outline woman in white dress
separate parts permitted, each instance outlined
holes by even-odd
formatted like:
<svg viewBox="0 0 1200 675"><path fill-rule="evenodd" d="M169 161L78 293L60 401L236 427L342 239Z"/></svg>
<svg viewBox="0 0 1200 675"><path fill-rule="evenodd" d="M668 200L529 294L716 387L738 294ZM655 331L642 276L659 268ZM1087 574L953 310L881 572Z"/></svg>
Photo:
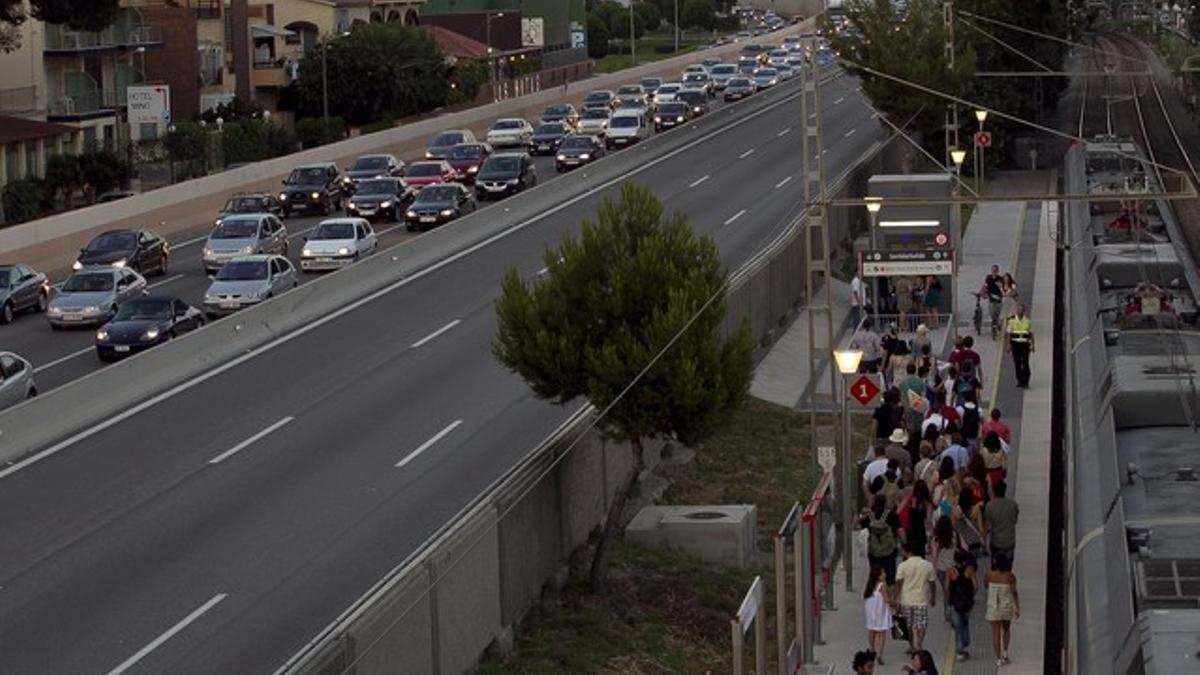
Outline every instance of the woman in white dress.
<svg viewBox="0 0 1200 675"><path fill-rule="evenodd" d="M869 574L864 592L865 604L865 618L868 641L868 648L874 651L879 665L884 665L883 654L893 621L891 592L887 585L883 566L873 566Z"/></svg>

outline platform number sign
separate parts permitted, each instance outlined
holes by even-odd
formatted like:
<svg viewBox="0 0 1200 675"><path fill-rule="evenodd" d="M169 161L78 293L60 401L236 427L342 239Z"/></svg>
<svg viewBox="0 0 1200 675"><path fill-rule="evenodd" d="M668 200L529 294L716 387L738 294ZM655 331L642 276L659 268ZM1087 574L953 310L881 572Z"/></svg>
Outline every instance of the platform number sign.
<svg viewBox="0 0 1200 675"><path fill-rule="evenodd" d="M862 406L867 406L877 397L881 390L879 386L873 378L867 375L861 375L851 383L850 392L850 396Z"/></svg>

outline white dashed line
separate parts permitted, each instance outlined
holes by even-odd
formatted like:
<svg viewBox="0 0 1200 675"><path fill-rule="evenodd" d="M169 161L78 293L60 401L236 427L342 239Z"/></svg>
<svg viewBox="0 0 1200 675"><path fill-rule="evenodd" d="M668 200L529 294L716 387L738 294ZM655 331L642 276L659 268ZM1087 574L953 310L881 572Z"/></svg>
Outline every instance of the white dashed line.
<svg viewBox="0 0 1200 675"><path fill-rule="evenodd" d="M856 128L852 128L852 129L846 132L844 136L846 138L848 138L856 132L857 130Z"/></svg>
<svg viewBox="0 0 1200 675"><path fill-rule="evenodd" d="M186 276L183 274L177 274L172 276L165 278L147 286L148 289L152 289L172 282L181 279Z"/></svg>
<svg viewBox="0 0 1200 675"><path fill-rule="evenodd" d="M748 157L753 154L754 154L755 150L756 149L752 148L742 153L738 158L740 159L744 159Z"/></svg>
<svg viewBox="0 0 1200 675"><path fill-rule="evenodd" d="M216 595L150 643L116 667L109 671L106 675L119 675L127 671L152 652L226 598L227 594L222 593Z"/></svg>
<svg viewBox="0 0 1200 675"><path fill-rule="evenodd" d="M463 419L458 419L451 423L397 463L395 465L396 468L402 468L413 460L430 447L435 444L463 423Z"/></svg>
<svg viewBox="0 0 1200 675"><path fill-rule="evenodd" d="M843 103L845 99L844 97L840 97L833 102L833 105L837 105Z"/></svg>
<svg viewBox="0 0 1200 675"><path fill-rule="evenodd" d="M54 367L94 350L94 347L90 347L81 349L49 362L35 368L34 369L35 374Z"/></svg>
<svg viewBox="0 0 1200 675"><path fill-rule="evenodd" d="M731 224L742 216L746 213L746 209L743 209L736 213L724 222L726 226Z"/></svg>
<svg viewBox="0 0 1200 675"><path fill-rule="evenodd" d="M445 333L461 323L461 319L455 319L432 333L412 344L410 348L417 349Z"/></svg>
<svg viewBox="0 0 1200 675"><path fill-rule="evenodd" d="M295 418L288 416L283 418L247 439L215 457L208 462L211 464L217 464L250 446L282 427L291 422Z"/></svg>
<svg viewBox="0 0 1200 675"><path fill-rule="evenodd" d="M775 185L775 189L780 189L792 180L793 176L787 176Z"/></svg>
<svg viewBox="0 0 1200 675"><path fill-rule="evenodd" d="M781 131L777 133L777 137L782 137L790 133L791 129L792 128L786 128Z"/></svg>
<svg viewBox="0 0 1200 675"><path fill-rule="evenodd" d="M706 174L702 177L692 182L687 186L690 188L694 188L708 180L711 176Z"/></svg>

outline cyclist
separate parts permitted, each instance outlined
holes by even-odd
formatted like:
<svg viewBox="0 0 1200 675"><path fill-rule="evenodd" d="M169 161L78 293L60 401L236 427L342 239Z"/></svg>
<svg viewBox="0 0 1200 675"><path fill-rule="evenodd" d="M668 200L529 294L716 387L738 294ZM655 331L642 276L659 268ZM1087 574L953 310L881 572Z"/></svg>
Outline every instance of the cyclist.
<svg viewBox="0 0 1200 675"><path fill-rule="evenodd" d="M995 339L1000 326L1000 318L1002 303L1004 298L1003 283L1003 276L1000 272L998 265L993 265L989 274L985 277L981 291L988 298L991 321L992 338Z"/></svg>

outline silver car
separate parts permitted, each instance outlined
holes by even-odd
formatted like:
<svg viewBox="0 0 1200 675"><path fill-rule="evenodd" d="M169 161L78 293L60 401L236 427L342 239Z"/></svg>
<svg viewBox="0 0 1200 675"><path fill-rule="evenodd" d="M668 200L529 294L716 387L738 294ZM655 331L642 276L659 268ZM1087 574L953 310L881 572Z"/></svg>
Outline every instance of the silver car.
<svg viewBox="0 0 1200 675"><path fill-rule="evenodd" d="M22 357L10 352L0 352L0 410L10 407L38 395L32 365Z"/></svg>
<svg viewBox="0 0 1200 675"><path fill-rule="evenodd" d="M41 312L48 308L49 284L45 275L37 272L25 265L17 264L15 265L0 265L0 323L11 323L16 312L28 309Z"/></svg>
<svg viewBox="0 0 1200 675"><path fill-rule="evenodd" d="M229 261L236 257L262 253L288 255L288 239L286 227L278 218L270 214L238 214L224 217L214 228L206 241L202 255L202 264L206 274L213 273Z"/></svg>
<svg viewBox="0 0 1200 675"><path fill-rule="evenodd" d="M486 135L486 142L494 147L527 146L533 133L533 127L529 122L521 118L505 118L495 122L488 131Z"/></svg>
<svg viewBox="0 0 1200 675"><path fill-rule="evenodd" d="M312 234L305 242L301 257L301 268L305 271L334 270L344 267L375 251L378 245L377 235L368 221L362 218L337 218L323 221L315 228Z"/></svg>
<svg viewBox="0 0 1200 675"><path fill-rule="evenodd" d="M753 80L759 90L773 87L779 83L779 75L777 70L773 68L760 68L753 74Z"/></svg>
<svg viewBox="0 0 1200 675"><path fill-rule="evenodd" d="M50 301L46 314L51 327L56 329L68 326L97 325L105 323L113 317L121 304L127 300L147 294L147 283L145 278L127 267L119 268L92 268L75 272L64 282L55 297Z"/></svg>
<svg viewBox="0 0 1200 675"><path fill-rule="evenodd" d="M588 135L599 136L604 136L607 130L611 113L611 109L607 107L584 110L579 121L577 128L579 133Z"/></svg>
<svg viewBox="0 0 1200 675"><path fill-rule="evenodd" d="M278 255L252 255L233 259L223 266L214 279L205 294L203 303L206 316L213 317L225 315L256 304L295 287L299 283L296 269L288 259Z"/></svg>

